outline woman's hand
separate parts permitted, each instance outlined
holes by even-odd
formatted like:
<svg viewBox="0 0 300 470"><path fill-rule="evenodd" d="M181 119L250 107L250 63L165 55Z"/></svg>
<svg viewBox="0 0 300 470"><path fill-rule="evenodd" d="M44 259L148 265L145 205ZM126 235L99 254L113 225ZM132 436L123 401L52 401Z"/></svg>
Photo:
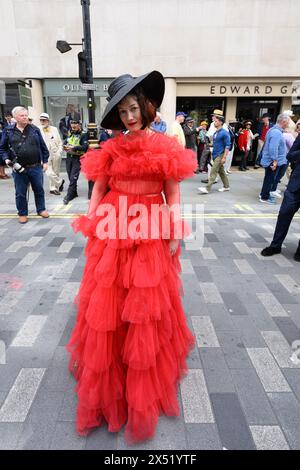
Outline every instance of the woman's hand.
<svg viewBox="0 0 300 470"><path fill-rule="evenodd" d="M169 245L169 249L172 257L177 251L179 246L179 240L170 240Z"/></svg>

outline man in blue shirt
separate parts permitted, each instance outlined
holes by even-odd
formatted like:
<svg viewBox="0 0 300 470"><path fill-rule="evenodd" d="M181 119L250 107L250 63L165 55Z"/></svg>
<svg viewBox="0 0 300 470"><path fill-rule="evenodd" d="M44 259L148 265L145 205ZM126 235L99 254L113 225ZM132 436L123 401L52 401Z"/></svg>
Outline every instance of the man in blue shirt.
<svg viewBox="0 0 300 470"><path fill-rule="evenodd" d="M214 120L216 131L213 136L213 153L212 151L213 164L207 186L205 187L198 187L199 194L208 194L210 191L212 186L216 179L219 173L221 179L223 183L223 188L219 188L219 192L230 191L229 181L224 169L224 164L230 148L230 136L228 132L223 128L224 120L224 116L216 116Z"/></svg>
<svg viewBox="0 0 300 470"><path fill-rule="evenodd" d="M270 196L270 192L274 183L278 168L286 163L286 147L283 135L283 130L287 128L289 124L289 116L284 114L280 114L277 119L277 124L268 131L262 153L261 166L265 168L265 175L260 195L260 201L271 204L275 204L275 201L274 197Z"/></svg>
<svg viewBox="0 0 300 470"><path fill-rule="evenodd" d="M274 234L273 239L270 245L262 250L261 255L264 256L271 256L281 252L282 245L286 237L291 223L294 216L300 207L300 133L287 155L287 159L291 165L292 171L290 179L284 194L284 197L280 209ZM300 241L299 239L298 247L294 256L295 261L300 262Z"/></svg>
<svg viewBox="0 0 300 470"><path fill-rule="evenodd" d="M165 134L165 133L167 129L166 123L161 118L161 114L158 112L156 112L156 116L154 120L151 125L151 129L156 132L160 133Z"/></svg>

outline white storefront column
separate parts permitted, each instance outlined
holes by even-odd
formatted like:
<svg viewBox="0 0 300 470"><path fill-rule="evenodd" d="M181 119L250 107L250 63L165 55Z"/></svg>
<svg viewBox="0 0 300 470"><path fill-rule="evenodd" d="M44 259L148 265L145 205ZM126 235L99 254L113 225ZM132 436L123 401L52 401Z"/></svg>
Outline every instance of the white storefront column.
<svg viewBox="0 0 300 470"><path fill-rule="evenodd" d="M227 97L226 114L225 118L225 122L227 123L230 121L234 121L236 120L237 102L237 98L235 97Z"/></svg>
<svg viewBox="0 0 300 470"><path fill-rule="evenodd" d="M33 119L33 123L36 125L40 125L39 118L40 114L46 110L42 109L44 108L43 103L43 89L42 80L33 79L32 82L32 87L31 91L32 95L32 106L29 107L29 116Z"/></svg>
<svg viewBox="0 0 300 470"><path fill-rule="evenodd" d="M289 95L289 97L286 97L282 98L282 100L280 112L286 111L287 110L291 110L292 104L292 99Z"/></svg>
<svg viewBox="0 0 300 470"><path fill-rule="evenodd" d="M162 119L167 123L167 132L168 132L172 123L175 119L176 109L176 94L177 89L176 80L173 78L165 78L165 93L163 102L160 108L160 111L162 115Z"/></svg>

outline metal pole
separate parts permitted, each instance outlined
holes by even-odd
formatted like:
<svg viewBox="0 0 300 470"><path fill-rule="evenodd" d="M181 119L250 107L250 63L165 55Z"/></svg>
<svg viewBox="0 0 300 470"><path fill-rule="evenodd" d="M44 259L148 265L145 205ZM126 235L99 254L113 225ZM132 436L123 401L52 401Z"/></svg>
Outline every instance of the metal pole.
<svg viewBox="0 0 300 470"><path fill-rule="evenodd" d="M84 51L86 57L87 71L87 83L93 83L93 75L92 52L91 36L90 19L90 0L81 0L83 19ZM97 127L95 121L95 99L93 90L88 90L87 93L88 119L89 120L88 127L89 141L92 146L97 143Z"/></svg>

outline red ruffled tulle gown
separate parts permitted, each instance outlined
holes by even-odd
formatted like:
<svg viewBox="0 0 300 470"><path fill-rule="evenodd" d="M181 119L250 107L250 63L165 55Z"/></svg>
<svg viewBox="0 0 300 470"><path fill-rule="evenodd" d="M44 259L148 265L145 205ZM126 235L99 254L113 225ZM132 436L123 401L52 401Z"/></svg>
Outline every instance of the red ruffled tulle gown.
<svg viewBox="0 0 300 470"><path fill-rule="evenodd" d="M78 395L77 430L81 435L86 435L93 428L100 426L104 419L107 423L109 432L117 432L126 424L125 437L128 442L135 442L153 437L159 415L178 416L177 387L179 380L187 370L186 363L187 354L194 344L194 338L188 328L180 297L181 293L179 251L172 257L168 245L169 241L163 238L162 229L159 229L159 236L153 239L142 235L134 238L117 232L117 236L99 237L99 227L109 211L120 220L125 200L128 208L135 204L143 204L149 211L153 204L162 205L164 201L161 193L165 179L172 178L179 181L192 175L197 165L193 152L183 149L174 138L155 133L140 131L131 135L120 135L106 142L100 150L89 151L82 161L82 170L90 181L105 175L109 176L109 190L100 203L95 217L80 216L73 224L75 231L80 231L88 238L85 253L87 259L80 288L76 300L78 311L76 323L67 346L71 354L69 368L77 380L76 391ZM134 221L134 216L128 215L126 222ZM121 224L124 225L124 211Z"/></svg>

